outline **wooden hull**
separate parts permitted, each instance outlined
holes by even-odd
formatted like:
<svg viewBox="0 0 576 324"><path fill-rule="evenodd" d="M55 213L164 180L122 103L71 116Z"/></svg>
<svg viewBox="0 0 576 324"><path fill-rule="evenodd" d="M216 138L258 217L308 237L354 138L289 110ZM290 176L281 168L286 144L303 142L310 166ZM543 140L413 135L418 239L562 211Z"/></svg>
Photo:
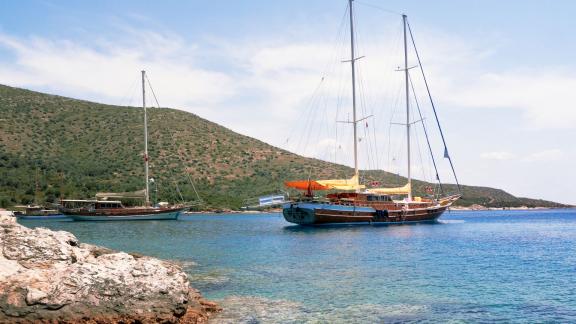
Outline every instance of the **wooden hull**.
<svg viewBox="0 0 576 324"><path fill-rule="evenodd" d="M75 221L116 221L139 220L176 220L181 212L186 208L168 209L142 208L127 208L122 210L93 211L71 210L62 211L64 213Z"/></svg>
<svg viewBox="0 0 576 324"><path fill-rule="evenodd" d="M283 212L284 218L289 222L301 225L346 224L398 224L422 222L435 222L450 205L449 204L403 210L401 209L376 209L371 207L343 205L327 203L303 202L297 202L284 205Z"/></svg>
<svg viewBox="0 0 576 324"><path fill-rule="evenodd" d="M65 215L61 214L41 215L27 215L21 214L19 215L15 215L16 218L20 220L57 220L68 219L69 217Z"/></svg>

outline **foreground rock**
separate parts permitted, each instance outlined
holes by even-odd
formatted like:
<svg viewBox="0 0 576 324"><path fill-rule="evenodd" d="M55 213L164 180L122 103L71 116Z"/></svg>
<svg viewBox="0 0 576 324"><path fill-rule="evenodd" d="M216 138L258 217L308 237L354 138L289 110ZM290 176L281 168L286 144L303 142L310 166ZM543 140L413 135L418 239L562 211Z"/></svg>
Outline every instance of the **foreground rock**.
<svg viewBox="0 0 576 324"><path fill-rule="evenodd" d="M190 287L186 274L176 265L149 257L133 255L79 242L74 235L63 231L57 232L42 228L30 229L17 224L12 218L0 216L0 322L35 323L170 323L205 323L212 312L219 311L216 304L203 300L198 292Z"/></svg>

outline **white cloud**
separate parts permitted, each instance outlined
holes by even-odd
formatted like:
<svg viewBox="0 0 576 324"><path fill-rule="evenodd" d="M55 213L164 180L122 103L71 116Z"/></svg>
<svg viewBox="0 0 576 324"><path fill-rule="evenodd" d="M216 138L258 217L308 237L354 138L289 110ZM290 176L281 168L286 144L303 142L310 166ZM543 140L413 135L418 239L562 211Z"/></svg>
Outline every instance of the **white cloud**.
<svg viewBox="0 0 576 324"><path fill-rule="evenodd" d="M545 150L533 153L529 155L525 158L525 161L530 161L528 162L537 161L555 161L561 159L564 155L564 154L561 150L557 149L548 149L550 150Z"/></svg>
<svg viewBox="0 0 576 324"><path fill-rule="evenodd" d="M558 149L548 149L527 154L523 156L518 156L514 153L503 151L498 151L482 153L480 156L482 159L491 160L497 160L501 161L512 160L517 160L527 162L554 161L561 159L565 155L562 151Z"/></svg>
<svg viewBox="0 0 576 324"><path fill-rule="evenodd" d="M483 73L467 75L463 80L472 80L467 82L458 82L451 80L449 86L443 90L443 100L453 106L496 109L501 108L510 108L518 110L531 127L538 129L548 129L571 128L576 121L576 91L576 77L560 71L532 69L520 71L507 71L496 73Z"/></svg>
<svg viewBox="0 0 576 324"><path fill-rule="evenodd" d="M16 86L50 89L58 93L83 98L89 97L111 103L123 104L130 86L138 77L140 69L147 69L153 76L154 86L162 90L158 95L168 99L160 104L183 107L193 104L214 104L227 99L236 93L238 87L231 77L224 73L208 70L184 59L194 51L194 47L184 45L178 38L154 33L145 32L139 37L149 39L138 47L129 47L127 43L114 44L110 43L94 47L89 47L70 41L63 40L55 41L35 37L20 39L0 34L0 46L10 50L16 57L15 62L0 63L1 82Z"/></svg>
<svg viewBox="0 0 576 324"><path fill-rule="evenodd" d="M210 40L208 44L190 44L176 34L152 32L121 25L122 39L95 38L99 40L92 45L64 40L52 40L38 37L18 38L0 33L0 45L17 58L12 62L0 63L0 82L18 86L45 89L66 95L118 104L126 104L127 92L141 68L147 68L163 105L187 109L226 125L272 142L281 143L280 139L274 138L277 128L263 125L256 127L254 121L234 115L240 122L231 119L231 113L247 110L270 118L270 124L275 124L277 120L292 121L305 106L322 76L329 78L349 77L349 66L338 62L348 56L346 48L335 48L329 41L305 42L285 42L277 39L240 43L224 39ZM534 127L548 128L569 127L576 121L576 108L572 108L569 103L576 102L576 78L549 70L500 71L491 73L477 73L477 66L493 54L493 50L443 33L425 32L418 38L423 40L421 51L426 54L425 65L434 84L434 92L444 105L478 108L515 108ZM364 93L372 106L390 107L398 94L401 75L393 70L401 61L397 45L371 38L361 50L361 55L367 54L359 63ZM335 81L324 89L324 96L349 101L349 89L345 82ZM210 55L215 55L224 69L205 62Z"/></svg>
<svg viewBox="0 0 576 324"><path fill-rule="evenodd" d="M492 160L509 160L515 158L515 155L509 152L500 151L496 151L494 152L489 152L483 153L479 156L483 159Z"/></svg>

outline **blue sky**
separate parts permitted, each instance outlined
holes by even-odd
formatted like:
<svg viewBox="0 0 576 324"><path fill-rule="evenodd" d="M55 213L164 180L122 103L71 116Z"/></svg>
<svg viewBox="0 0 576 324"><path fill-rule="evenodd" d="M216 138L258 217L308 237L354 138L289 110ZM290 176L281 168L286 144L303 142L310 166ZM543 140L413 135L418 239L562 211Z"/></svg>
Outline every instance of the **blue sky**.
<svg viewBox="0 0 576 324"><path fill-rule="evenodd" d="M329 65L344 58L346 52L335 41L346 5L345 1L76 1L27 1L5 0L0 2L0 83L106 103L136 105L138 72L143 67L148 70L162 105L190 111L242 133L303 154L334 160L323 152L326 147L347 146L345 129L341 130L339 140L330 139L329 132L316 134L312 141L318 145L292 146L286 141L292 134L301 132L298 117L304 115L321 77L327 76L327 85L335 75L345 75L346 66ZM576 3L569 1L356 1L360 54L367 57L361 68L367 84L374 85L365 92L368 111L383 112L384 117L370 122L381 126L376 134L380 141L381 167L390 168L390 154L384 154L402 141L388 143L386 122L394 111L393 99L374 94L382 86L398 87L399 77L390 71L399 63L397 53L385 54L384 50L393 48L399 26L399 17L374 7L407 13L420 48L461 183L500 187L516 195L540 198L576 204L570 184L576 182L576 172L571 162L576 156L573 140L576 136L576 68L573 59ZM323 99L347 96L325 85ZM350 164L350 158L336 158L335 162ZM335 111L329 105L324 113L331 116ZM375 167L364 158L362 167ZM327 73L326 66L332 66L331 74Z"/></svg>

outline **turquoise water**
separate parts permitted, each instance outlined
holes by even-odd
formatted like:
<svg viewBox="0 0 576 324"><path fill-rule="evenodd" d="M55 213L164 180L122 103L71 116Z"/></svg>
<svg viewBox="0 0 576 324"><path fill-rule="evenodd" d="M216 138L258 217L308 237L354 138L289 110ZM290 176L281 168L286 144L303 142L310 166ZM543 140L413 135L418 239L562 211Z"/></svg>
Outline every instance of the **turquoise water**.
<svg viewBox="0 0 576 324"><path fill-rule="evenodd" d="M184 216L180 221L146 222L106 222L20 221L27 226L42 226L73 232L81 241L178 261L190 275L194 285L208 298L217 300L227 309L213 321L228 323L288 323L311 322L320 323L353 322L362 323L426 321L433 322L576 322L576 210L544 210L540 211L516 211L456 212L446 213L439 224L392 226L365 226L308 228L292 226L278 214L250 215L204 215Z"/></svg>

